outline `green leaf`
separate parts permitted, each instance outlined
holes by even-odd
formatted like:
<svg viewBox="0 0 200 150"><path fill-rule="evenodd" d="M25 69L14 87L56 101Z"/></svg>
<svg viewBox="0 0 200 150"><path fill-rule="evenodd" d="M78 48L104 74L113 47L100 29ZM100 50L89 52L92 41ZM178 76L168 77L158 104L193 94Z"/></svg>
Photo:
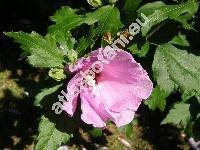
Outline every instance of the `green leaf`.
<svg viewBox="0 0 200 150"><path fill-rule="evenodd" d="M176 18L174 18L174 20L180 22L182 24L183 28L187 29L188 30L192 30L196 31L192 25L186 22L191 19L191 14L189 13L185 14L183 14L180 16Z"/></svg>
<svg viewBox="0 0 200 150"><path fill-rule="evenodd" d="M142 0L125 0L125 3L123 8L125 11L130 13L129 16L130 14L135 12L139 6L141 4Z"/></svg>
<svg viewBox="0 0 200 150"><path fill-rule="evenodd" d="M84 23L91 25L97 22L99 22L99 25L96 32L97 33L96 35L102 34L102 33L110 31L114 31L120 27L122 26L120 19L120 14L118 9L109 5L100 8L97 10L91 13L91 12L84 15L80 15L76 14L78 10L72 9L69 7L63 7L59 10L52 16L50 17L52 21L54 21L56 24L49 27L49 32L51 33L61 31L61 32L66 31L68 31Z"/></svg>
<svg viewBox="0 0 200 150"><path fill-rule="evenodd" d="M100 8L97 10L91 13L87 13L85 16L85 18L84 22L88 24L89 25L91 25L98 22L98 24L97 28L90 28L89 34L86 38L84 37L81 38L78 43L76 50L78 52L79 56L83 56L86 51L86 49L90 46L96 41L98 36L104 33L105 32L110 32L114 34L118 32L118 30L122 25L121 21L120 20L120 14L118 9L108 5ZM96 36L96 39L93 38L95 38Z"/></svg>
<svg viewBox="0 0 200 150"><path fill-rule="evenodd" d="M6 35L14 39L15 39L15 41L21 44L21 48L26 51L24 52L28 55L28 60L31 65L38 67L45 67L49 68L54 67L63 68L62 62L63 63L64 61L64 56L63 52L59 49L57 48L56 41L49 35L48 35L45 37L43 37L35 32L33 32L30 34L29 34L22 32L7 32Z"/></svg>
<svg viewBox="0 0 200 150"><path fill-rule="evenodd" d="M192 137L193 135L193 128L195 123L193 122L188 122L186 127L185 127L184 131L188 137Z"/></svg>
<svg viewBox="0 0 200 150"><path fill-rule="evenodd" d="M190 112L189 109L190 105L189 104L181 103L177 103L177 105L176 103L172 109L171 109L166 117L161 123L161 124L165 124L169 123L169 124L171 123L177 125L181 123L182 125L186 125L188 120L189 120L190 116Z"/></svg>
<svg viewBox="0 0 200 150"><path fill-rule="evenodd" d="M69 31L64 32L58 31L56 32L55 32L52 34L51 35L57 42L57 43L59 47L63 52L65 55L68 55L68 51L69 53L71 49L72 51L74 48L75 43L76 45L76 39L72 37L71 32Z"/></svg>
<svg viewBox="0 0 200 150"><path fill-rule="evenodd" d="M123 11L125 12L122 17L123 17L123 20L122 20L124 24L128 26L129 25L134 21L135 21L136 17L137 17L137 13L136 11L141 3L142 3L142 0L125 0L125 3L123 7Z"/></svg>
<svg viewBox="0 0 200 150"><path fill-rule="evenodd" d="M50 26L48 30L51 33L59 31L63 32L68 31L78 26L79 26L84 23L83 15L79 15L75 13L79 10L76 9L73 9L67 6L63 6L62 8L57 11L56 12L53 16L50 17L51 20L55 22L55 25Z"/></svg>
<svg viewBox="0 0 200 150"><path fill-rule="evenodd" d="M150 46L148 42L146 42L141 48L139 55L139 57L145 57L149 50L149 46Z"/></svg>
<svg viewBox="0 0 200 150"><path fill-rule="evenodd" d="M126 137L129 138L131 138L133 134L133 127L132 123L125 125L124 129Z"/></svg>
<svg viewBox="0 0 200 150"><path fill-rule="evenodd" d="M188 41L186 40L186 36L185 35L181 35L179 32L179 35L174 37L170 42L172 44L174 44L184 46L189 46L190 45Z"/></svg>
<svg viewBox="0 0 200 150"><path fill-rule="evenodd" d="M99 21L98 26L96 29L96 36L103 34L105 32L117 33L119 28L122 27L122 24L120 20L120 13L118 9L109 5L107 6L101 7L101 8L92 13L87 13L86 16L85 23L89 24L90 25L95 23Z"/></svg>
<svg viewBox="0 0 200 150"><path fill-rule="evenodd" d="M134 131L133 126L138 124L138 120L136 119L135 119L130 123L128 124L118 128L118 130L124 134L125 134L126 137L130 139L131 139L134 133Z"/></svg>
<svg viewBox="0 0 200 150"><path fill-rule="evenodd" d="M150 16L148 15L152 15L155 11L155 10L159 9L163 6L165 6L165 3L161 1L155 1L157 2L148 3L144 5L137 10L138 13L145 13L143 14Z"/></svg>
<svg viewBox="0 0 200 150"><path fill-rule="evenodd" d="M141 7L138 11L139 15L140 13L144 13L150 21L141 29L143 37L144 36L145 36L152 27L158 24L167 19L172 19L179 22L183 24L183 26L187 29L192 29L192 26L187 23L187 21L194 17L194 16L198 9L198 5L200 5L196 2L194 2L190 0L188 2L177 5L166 5L162 2L160 2L160 1L147 4Z"/></svg>
<svg viewBox="0 0 200 150"><path fill-rule="evenodd" d="M88 40L84 37L80 38L80 39L77 46L76 50L79 52L80 52L88 47L90 42L88 42Z"/></svg>
<svg viewBox="0 0 200 150"><path fill-rule="evenodd" d="M158 108L162 111L164 111L166 104L166 99L168 96L168 94L163 91L160 90L159 86L156 86L156 89L155 87L149 99L145 101L145 104L150 108L148 109L155 110L157 108Z"/></svg>
<svg viewBox="0 0 200 150"><path fill-rule="evenodd" d="M149 50L149 43L147 42L143 45L142 46L139 51L137 44L134 44L127 48L132 52L130 53L135 54L139 57L145 57Z"/></svg>
<svg viewBox="0 0 200 150"><path fill-rule="evenodd" d="M51 18L56 24L49 27L49 32L53 35L58 35L59 39L63 44L63 37L59 37L64 35L70 30L84 23L90 25L92 25L98 22L98 26L94 29L92 29L93 34L89 33L91 35L87 38L82 37L78 44L77 51L80 52L80 51L85 49L90 46L93 42L94 41L93 37L97 37L105 32L110 32L113 34L117 33L119 28L123 25L122 24L120 20L120 13L118 9L109 5L100 8L94 12L90 12L84 15L77 15L77 10L73 9L69 7L63 7L54 14Z"/></svg>
<svg viewBox="0 0 200 150"><path fill-rule="evenodd" d="M59 85L54 86L50 88L48 88L42 89L42 93L41 91L40 93L36 95L34 103L35 106L40 106L40 103L42 99L46 96L51 94L57 91L62 85L63 84L59 84Z"/></svg>
<svg viewBox="0 0 200 150"><path fill-rule="evenodd" d="M80 58L81 57L83 56L83 55L87 53L87 49L88 47L92 47L92 46L95 42L97 40L94 40L95 34L95 32L93 28L92 27L89 31L89 33L87 37L84 37L83 35L82 39L81 37L77 45L76 50Z"/></svg>
<svg viewBox="0 0 200 150"><path fill-rule="evenodd" d="M36 145L35 150L56 150L62 143L66 143L70 139L70 135L64 132L62 132L57 129L56 130L55 124L48 119L43 116L42 117L39 126L39 135L37 139L38 141Z"/></svg>
<svg viewBox="0 0 200 150"><path fill-rule="evenodd" d="M59 48L64 54L67 62L74 63L78 58L77 59L78 53L73 49L75 48L76 40L77 39L73 38L70 31L58 31L51 34L51 35L57 42L57 44Z"/></svg>
<svg viewBox="0 0 200 150"><path fill-rule="evenodd" d="M194 96L199 99L200 97L200 57L192 54L190 54L185 50L181 50L177 48L171 44L167 43L169 44L164 44L159 46L156 50L154 57L153 66L153 71L154 77L157 81L158 86L159 85L160 89L164 91L168 94L169 94L176 90L177 88L183 93L182 97L185 101L186 100L191 97Z"/></svg>
<svg viewBox="0 0 200 150"><path fill-rule="evenodd" d="M132 54L136 54L140 52L139 51L138 47L136 43L133 44L126 49L129 49Z"/></svg>
<svg viewBox="0 0 200 150"><path fill-rule="evenodd" d="M90 132L91 136L94 137L98 137L102 136L102 133L103 135L102 129L97 128L93 128Z"/></svg>

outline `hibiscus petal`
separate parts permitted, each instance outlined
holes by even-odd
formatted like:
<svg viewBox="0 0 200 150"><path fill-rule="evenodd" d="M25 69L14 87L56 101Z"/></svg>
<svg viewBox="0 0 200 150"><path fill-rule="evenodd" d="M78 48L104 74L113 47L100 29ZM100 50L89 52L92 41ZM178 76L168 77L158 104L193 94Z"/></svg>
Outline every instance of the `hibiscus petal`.
<svg viewBox="0 0 200 150"><path fill-rule="evenodd" d="M91 98L93 97L88 97L88 93L87 95L86 92L82 92L82 90L80 95L81 99L81 109L82 111L81 118L84 122L88 124L92 124L95 127L105 127L106 125L107 117L105 116L94 108L97 107L97 105L94 105L94 103L96 103L95 99ZM93 100L93 106L91 103L92 99ZM102 104L101 106L100 104L99 107L103 108Z"/></svg>
<svg viewBox="0 0 200 150"><path fill-rule="evenodd" d="M119 112L127 109L132 108L132 110L136 110L142 99L145 99L149 97L151 93L153 86L153 85L148 76L146 72L141 66L141 65L136 62L130 54L122 50L118 50L117 54L113 60L108 64L105 64L104 67L103 71L97 76L97 80L98 84L102 87L100 90L101 95L108 107L114 111L118 111Z"/></svg>
<svg viewBox="0 0 200 150"><path fill-rule="evenodd" d="M120 127L130 123L133 119L135 114L135 111L131 110L127 110L123 111L119 113L111 111L108 111L111 116L112 116L111 120L115 123L117 127Z"/></svg>
<svg viewBox="0 0 200 150"><path fill-rule="evenodd" d="M124 110L120 112L115 112L108 108L101 96L97 96L93 95L91 91L87 89L84 89L84 91L81 91L81 98L82 102L81 106L82 112L82 117L81 117L83 121L89 124L93 124L94 127L104 127L107 120L110 119L119 127L129 123L133 120L135 112L135 110L129 109ZM135 106L136 111L142 101L137 100L137 105L135 105ZM119 106L120 108L120 105Z"/></svg>
<svg viewBox="0 0 200 150"><path fill-rule="evenodd" d="M138 107L142 100L135 97L134 93L132 91L131 87L126 84L118 83L120 82L110 81L106 81L98 84L102 87L99 89L99 93L102 93L98 96L96 96L96 99L98 99L98 97L101 97L102 101L103 100L107 107L113 111L120 112L124 110L131 109L136 111Z"/></svg>
<svg viewBox="0 0 200 150"><path fill-rule="evenodd" d="M73 64L71 64L68 66L68 70L73 73L76 72L80 71L84 71L90 68L92 64L93 63L97 61L98 60L96 56L90 56L86 58L83 57L78 60L78 61Z"/></svg>
<svg viewBox="0 0 200 150"><path fill-rule="evenodd" d="M78 84L82 79L82 77L78 74L76 74L69 82L67 86L67 97L66 95L64 96L68 99L67 100L63 105L63 110L65 110L69 115L73 116L74 113L76 108L77 103L77 99L79 94L80 93Z"/></svg>

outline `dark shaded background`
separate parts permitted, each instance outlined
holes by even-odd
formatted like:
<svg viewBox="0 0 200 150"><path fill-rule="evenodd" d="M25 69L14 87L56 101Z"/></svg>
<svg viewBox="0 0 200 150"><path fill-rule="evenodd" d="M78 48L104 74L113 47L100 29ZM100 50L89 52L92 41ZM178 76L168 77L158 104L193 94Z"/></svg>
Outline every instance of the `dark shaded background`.
<svg viewBox="0 0 200 150"><path fill-rule="evenodd" d="M11 75L9 78L17 79L17 84L21 87L25 87L25 90L30 92L30 97L24 95L23 99L18 98L12 95L11 91L7 88L4 92L4 97L0 99L0 137L0 149L6 148L15 149L22 149L31 144L35 138L34 135L37 134L38 122L38 117L40 116L40 112L33 105L33 96L39 88L34 80L35 76L41 72L36 69L32 68L24 59L20 59L20 55L22 51L19 46L19 44L14 43L12 39L7 38L3 33L5 31L22 31L30 33L31 31L35 31L43 35L45 35L47 31L47 27L52 23L49 20L49 16L55 14L53 13L63 5L69 5L69 1L59 0L18 0L17 1L11 0L0 0L0 72L6 70L11 71ZM18 75L19 70L23 71L22 75ZM17 145L14 143L19 139L17 138L21 138ZM17 121L17 125L14 125L16 121ZM33 91L34 87L37 90ZM70 5L74 5L71 2Z"/></svg>

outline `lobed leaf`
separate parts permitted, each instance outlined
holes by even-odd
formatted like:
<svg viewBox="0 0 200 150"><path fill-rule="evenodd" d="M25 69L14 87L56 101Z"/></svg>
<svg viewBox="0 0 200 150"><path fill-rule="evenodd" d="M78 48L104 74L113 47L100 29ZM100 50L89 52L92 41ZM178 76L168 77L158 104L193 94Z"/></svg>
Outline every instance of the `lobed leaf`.
<svg viewBox="0 0 200 150"><path fill-rule="evenodd" d="M159 1L151 3L149 3L141 7L138 11L139 15L140 13L144 13L147 16L149 20L148 24L143 27L142 26L141 32L142 30L142 35L145 36L149 31L152 27L158 24L167 19L172 19L181 23L187 29L193 29L193 27L189 24L186 22L189 20L194 16L198 9L198 3L191 0L190 0L186 2L178 5L165 5L163 2Z"/></svg>
<svg viewBox="0 0 200 150"><path fill-rule="evenodd" d="M36 95L34 103L35 106L40 106L40 103L42 99L46 96L51 94L57 91L62 85L63 84L58 84L60 85L56 85L50 88L41 89L43 90L38 94Z"/></svg>
<svg viewBox="0 0 200 150"><path fill-rule="evenodd" d="M133 43L135 44L133 44L129 47L127 48L132 52L130 53L135 54L139 57L145 57L149 50L149 46L150 46L148 42L147 41L144 45L143 44L139 50L137 44Z"/></svg>
<svg viewBox="0 0 200 150"><path fill-rule="evenodd" d="M120 27L122 27L122 24L120 20L120 13L118 9L118 8L108 5L108 6L101 7L101 8L92 13L87 13L86 16L85 23L89 24L90 25L95 23L99 21L98 26L96 29L96 36L103 34L105 32L109 32L113 33L117 32Z"/></svg>
<svg viewBox="0 0 200 150"><path fill-rule="evenodd" d="M55 25L50 26L48 30L51 33L59 31L65 32L63 31L68 31L84 23L83 15L80 15L76 14L78 10L77 9L73 9L67 6L63 6L61 9L57 10L55 14L49 18L56 23L55 24Z"/></svg>
<svg viewBox="0 0 200 150"><path fill-rule="evenodd" d="M28 60L30 64L36 67L47 67L45 68L57 67L61 68L63 67L62 63L64 63L64 53L57 47L56 42L54 38L48 34L47 36L43 37L35 32L33 32L30 34L22 32L7 32L6 35L14 39L15 39L15 41L21 44L21 47L25 52L28 56Z"/></svg>
<svg viewBox="0 0 200 150"><path fill-rule="evenodd" d="M42 115L41 120L39 126L39 135L37 139L38 141L35 147L35 150L56 150L62 143L66 143L70 139L70 135L64 132L59 131L55 126L56 125L47 118L43 116Z"/></svg>
<svg viewBox="0 0 200 150"><path fill-rule="evenodd" d="M145 104L150 108L148 109L155 110L157 108L158 108L162 111L166 110L165 109L166 103L166 99L168 96L168 94L163 91L160 90L159 86L156 86L153 91L149 99L145 101Z"/></svg>
<svg viewBox="0 0 200 150"><path fill-rule="evenodd" d="M172 109L171 109L166 117L161 123L161 124L165 124L170 123L177 125L181 123L182 125L186 125L188 120L189 120L190 116L190 112L189 109L190 105L189 104L181 103L177 103L177 105L176 103Z"/></svg>
<svg viewBox="0 0 200 150"><path fill-rule="evenodd" d="M200 65L199 67L200 61L200 57L192 54L189 54L186 50L182 50L177 48L171 44L167 43L169 44L164 44L159 46L156 50L156 52L154 56L153 66L153 71L154 77L157 81L158 86L159 85L160 89L165 91L168 95L177 89L178 89L183 93L182 98L185 100L189 99L190 97L194 96L199 99L200 97Z"/></svg>

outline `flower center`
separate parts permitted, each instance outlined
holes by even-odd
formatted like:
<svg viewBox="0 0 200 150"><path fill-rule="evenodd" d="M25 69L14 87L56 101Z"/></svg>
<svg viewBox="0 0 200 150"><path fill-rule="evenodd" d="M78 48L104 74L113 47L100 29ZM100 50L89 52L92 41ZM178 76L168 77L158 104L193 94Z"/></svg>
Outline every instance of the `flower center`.
<svg viewBox="0 0 200 150"><path fill-rule="evenodd" d="M90 75L86 75L86 78L85 78L88 86L95 87L96 83L95 78L92 78L94 77Z"/></svg>
<svg viewBox="0 0 200 150"><path fill-rule="evenodd" d="M92 94L95 95L100 95L99 89L100 90L101 89L101 85L98 85L96 81L96 76L95 74L95 78L91 75L86 75L86 78L85 79L87 84L90 88L92 90Z"/></svg>

